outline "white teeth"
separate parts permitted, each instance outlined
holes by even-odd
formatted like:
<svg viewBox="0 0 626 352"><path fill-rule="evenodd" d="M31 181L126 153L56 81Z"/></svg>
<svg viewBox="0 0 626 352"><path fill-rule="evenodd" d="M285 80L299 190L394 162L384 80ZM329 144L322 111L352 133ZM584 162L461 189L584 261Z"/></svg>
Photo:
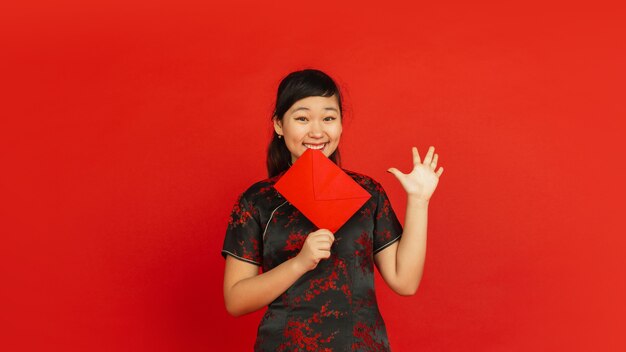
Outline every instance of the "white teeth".
<svg viewBox="0 0 626 352"><path fill-rule="evenodd" d="M317 146L310 145L308 144L304 144L305 146L306 147L310 149L314 149L318 150L324 148L324 147L326 144L325 142L324 144Z"/></svg>

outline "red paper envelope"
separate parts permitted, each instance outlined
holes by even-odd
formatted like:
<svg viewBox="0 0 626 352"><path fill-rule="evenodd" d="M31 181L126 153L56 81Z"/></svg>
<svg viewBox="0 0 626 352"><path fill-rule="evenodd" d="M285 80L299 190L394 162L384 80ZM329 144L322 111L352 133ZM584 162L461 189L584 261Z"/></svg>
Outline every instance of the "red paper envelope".
<svg viewBox="0 0 626 352"><path fill-rule="evenodd" d="M334 233L372 196L319 150L307 149L283 175L273 187L281 194L317 227L327 229Z"/></svg>

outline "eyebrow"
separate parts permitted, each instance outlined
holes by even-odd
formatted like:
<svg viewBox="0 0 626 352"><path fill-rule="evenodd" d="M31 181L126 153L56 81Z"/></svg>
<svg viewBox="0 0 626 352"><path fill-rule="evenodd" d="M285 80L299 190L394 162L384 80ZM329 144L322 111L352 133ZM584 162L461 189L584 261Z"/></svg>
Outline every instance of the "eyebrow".
<svg viewBox="0 0 626 352"><path fill-rule="evenodd" d="M310 109L306 107L299 107L292 111L294 112L291 113L294 113L301 110L305 110L309 111ZM339 111L336 108L332 107L325 107L324 110L329 110L337 112Z"/></svg>

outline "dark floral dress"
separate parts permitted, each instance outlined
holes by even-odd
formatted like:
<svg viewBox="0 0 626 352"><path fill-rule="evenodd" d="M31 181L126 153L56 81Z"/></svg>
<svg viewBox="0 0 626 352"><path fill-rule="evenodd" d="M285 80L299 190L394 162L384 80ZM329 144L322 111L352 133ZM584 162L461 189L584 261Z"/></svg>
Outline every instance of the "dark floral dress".
<svg viewBox="0 0 626 352"><path fill-rule="evenodd" d="M304 274L285 292L270 304L258 327L254 351L278 352L285 351L390 351L386 327L378 308L374 285L374 255L401 238L402 228L381 185L370 177L343 169L346 173L373 196L336 232L330 258L321 260L315 269ZM221 254L225 259L227 255L261 267L266 272L298 254L308 234L318 229L310 221L276 191L273 186L283 174L256 183L243 192L235 204L230 217Z"/></svg>

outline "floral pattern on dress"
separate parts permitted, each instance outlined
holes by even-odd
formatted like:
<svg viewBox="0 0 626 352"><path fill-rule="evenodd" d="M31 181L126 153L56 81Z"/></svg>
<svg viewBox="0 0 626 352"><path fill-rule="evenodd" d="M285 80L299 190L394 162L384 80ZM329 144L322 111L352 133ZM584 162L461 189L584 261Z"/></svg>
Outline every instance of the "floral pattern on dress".
<svg viewBox="0 0 626 352"><path fill-rule="evenodd" d="M380 183L367 176L343 169L347 174L371 194L371 198L336 232L330 257L319 262L316 268L303 275L270 304L259 324L254 351L390 351L385 324L377 304L374 283L374 255L401 238L402 228ZM222 256L232 255L237 258L262 267L264 273L298 255L309 233L318 228L272 187L282 174L272 178L257 182L240 195L232 210L222 250Z"/></svg>

